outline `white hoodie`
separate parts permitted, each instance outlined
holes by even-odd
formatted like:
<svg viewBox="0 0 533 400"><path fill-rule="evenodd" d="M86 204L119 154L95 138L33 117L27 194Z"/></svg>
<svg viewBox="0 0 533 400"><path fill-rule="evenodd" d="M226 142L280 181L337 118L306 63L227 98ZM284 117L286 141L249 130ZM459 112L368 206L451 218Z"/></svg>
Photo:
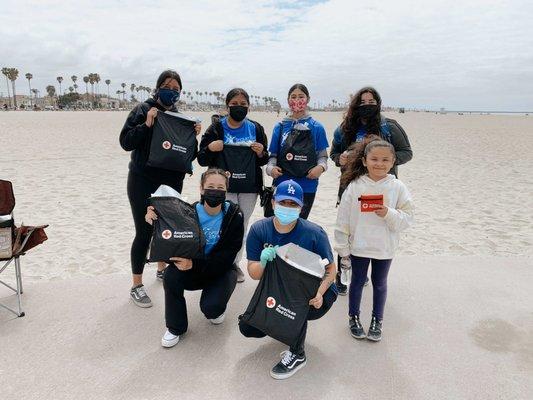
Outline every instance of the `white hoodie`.
<svg viewBox="0 0 533 400"><path fill-rule="evenodd" d="M351 182L343 193L339 207L334 235L335 239L335 249L341 257L352 255L369 258L382 259L392 259L399 242L399 232L409 227L413 221L414 208L411 196L406 186L392 175L388 174L385 178L376 182L365 175ZM373 212L361 212L359 197L363 195L378 195L383 194L383 204L389 208L386 215L383 219Z"/></svg>

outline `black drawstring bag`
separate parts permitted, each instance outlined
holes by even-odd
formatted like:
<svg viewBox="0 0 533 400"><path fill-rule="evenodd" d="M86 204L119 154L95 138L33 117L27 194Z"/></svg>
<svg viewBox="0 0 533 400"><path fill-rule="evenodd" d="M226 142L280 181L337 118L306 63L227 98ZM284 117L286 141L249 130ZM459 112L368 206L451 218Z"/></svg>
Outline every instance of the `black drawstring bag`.
<svg viewBox="0 0 533 400"><path fill-rule="evenodd" d="M260 330L269 336L289 346L295 344L307 319L309 310L309 301L314 298L321 283L321 279L291 266L279 256L272 261L267 263L262 277L245 312L240 318L244 322Z"/></svg>
<svg viewBox="0 0 533 400"><path fill-rule="evenodd" d="M205 244L205 238L199 223L198 215L194 206L175 197L150 197L150 203L155 209L158 219L154 221L150 253L149 262L163 261L169 263L171 257L194 258L202 258Z"/></svg>
<svg viewBox="0 0 533 400"><path fill-rule="evenodd" d="M198 144L194 127L197 122L175 113L167 112L158 112L154 123L149 156L147 162L148 166L186 173L192 173L192 162Z"/></svg>
<svg viewBox="0 0 533 400"><path fill-rule="evenodd" d="M258 189L256 185L256 158L255 154L251 148L247 146L224 145L223 151L218 153L217 162L217 167L230 172L229 181L228 192L235 193L257 193Z"/></svg>
<svg viewBox="0 0 533 400"><path fill-rule="evenodd" d="M314 142L310 129L306 126L302 124L296 124L292 129L283 143L277 158L277 165L281 168L284 173L294 177L305 177L311 169L317 165L318 159Z"/></svg>

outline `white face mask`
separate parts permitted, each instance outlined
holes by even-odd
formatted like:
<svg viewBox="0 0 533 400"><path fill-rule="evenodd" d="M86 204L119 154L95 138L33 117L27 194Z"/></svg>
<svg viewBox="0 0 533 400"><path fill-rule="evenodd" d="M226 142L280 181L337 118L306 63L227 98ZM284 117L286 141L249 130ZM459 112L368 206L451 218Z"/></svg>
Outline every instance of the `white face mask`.
<svg viewBox="0 0 533 400"><path fill-rule="evenodd" d="M275 204L274 211L275 216L282 225L288 225L297 220L301 211L301 207L287 207L280 204Z"/></svg>

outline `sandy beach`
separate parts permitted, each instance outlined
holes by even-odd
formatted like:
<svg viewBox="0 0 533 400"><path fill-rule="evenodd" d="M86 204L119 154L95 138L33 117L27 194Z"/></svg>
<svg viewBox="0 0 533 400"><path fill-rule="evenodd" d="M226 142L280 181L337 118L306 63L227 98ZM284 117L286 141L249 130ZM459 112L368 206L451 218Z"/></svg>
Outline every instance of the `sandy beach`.
<svg viewBox="0 0 533 400"><path fill-rule="evenodd" d="M282 347L272 341L252 342L240 338L232 320L222 328L224 337L220 349L209 348L194 360L195 352L217 337L204 322L197 308L198 293L189 294L193 330L173 353L160 349L159 340L164 328L162 288L155 280L155 267L146 267L145 280L156 307L141 311L129 302L130 269L129 252L134 230L126 190L129 154L122 150L117 140L127 112L0 112L0 178L13 181L17 203L14 214L18 223L51 225L47 230L49 240L22 259L25 317L19 320L0 308L0 398L12 398L17 391L26 395L20 398L68 398L69 393L82 398L163 398L180 395L184 398L249 398L244 384L248 381L259 399L279 391L280 398L355 398L393 398L448 399L491 398L532 399L533 389L530 378L533 372L533 321L531 288L533 284L533 177L533 121L531 116L467 115L422 113L386 114L400 123L410 138L414 159L399 168L399 175L413 194L416 210L416 225L402 235L400 251L392 268L384 341L373 354L366 347L359 354L345 329L346 297L338 300L333 313L310 328L310 358L324 362L325 370L314 364L304 374L278 386L267 377L268 369ZM333 164L322 177L310 220L322 225L332 238L339 171ZM229 303L231 318L244 310L255 286L248 277ZM207 386L219 381L220 391L193 389L190 383L178 384L180 366L187 366ZM184 194L190 201L197 200L201 168L195 162L193 175L185 179ZM334 129L341 122L341 113L313 113L325 127L331 142ZM351 364L359 357L370 365L363 387L350 380L356 373ZM269 137L278 118L275 113L251 113L250 118L262 123ZM372 372L384 371L387 380L385 393L378 392ZM33 371L31 386L17 381L25 376L26 367ZM203 132L211 118L208 113L190 113L203 120ZM297 395L288 391L292 381L305 388ZM144 333L129 334L137 324L143 325ZM257 206L251 222L261 217L262 210ZM371 296L365 293L366 309L370 310ZM88 392L93 384L99 387L92 394ZM129 354L128 348L136 348L136 355ZM499 333L512 342L501 341ZM144 372L139 363L148 363ZM38 343L30 338L41 335Z"/></svg>

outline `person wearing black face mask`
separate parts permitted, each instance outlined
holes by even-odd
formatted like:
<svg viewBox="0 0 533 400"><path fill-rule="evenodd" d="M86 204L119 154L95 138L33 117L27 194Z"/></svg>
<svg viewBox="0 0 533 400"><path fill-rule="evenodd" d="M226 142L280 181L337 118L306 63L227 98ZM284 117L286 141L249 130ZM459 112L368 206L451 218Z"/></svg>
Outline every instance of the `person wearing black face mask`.
<svg viewBox="0 0 533 400"><path fill-rule="evenodd" d="M134 303L140 307L151 307L152 303L143 285L143 272L151 237L151 228L143 219L150 195L155 192L160 185L165 184L181 193L185 174L160 168L151 167L147 165L152 137L152 129L158 112L171 111L177 111L176 105L182 86L181 78L177 72L168 70L161 73L157 81L154 96L139 104L130 112L120 134L120 143L123 149L131 152L127 185L127 192L133 216L136 231L130 254L131 260L133 284L130 292L130 296ZM161 280L164 267L164 263L158 263L157 278ZM198 135L201 127L198 123L195 128Z"/></svg>
<svg viewBox="0 0 533 400"><path fill-rule="evenodd" d="M236 286L237 272L234 265L234 260L241 247L244 233L243 216L239 206L225 199L228 182L228 178L225 171L218 169L209 169L201 176L201 201L194 204L206 241L203 258L193 259L188 259L176 257L171 259L174 263L165 269L164 277L165 301L165 317L167 329L161 341L163 347L172 347L178 343L180 335L186 332L188 324L184 290L202 290L200 301L200 309L211 323L216 325L224 322L226 306ZM157 217L153 207L147 207L146 221L151 224Z"/></svg>
<svg viewBox="0 0 533 400"><path fill-rule="evenodd" d="M360 145L372 135L376 135L390 143L394 146L396 157L395 164L389 173L398 177L398 171L397 166L411 160L413 153L406 133L397 121L381 116L381 97L374 87L364 87L358 91L352 99L347 112L341 125L335 130L330 157L342 171L349 158L351 149ZM347 286L341 283L339 270L337 282L340 295L347 295ZM339 184L337 204L339 204L344 188ZM337 264L340 269L340 257Z"/></svg>
<svg viewBox="0 0 533 400"><path fill-rule="evenodd" d="M201 166L225 168L230 175L230 186L226 197L239 205L244 215L244 226L246 230L251 215L257 202L258 197L263 187L263 177L261 167L268 162L267 139L262 126L258 123L247 118L250 105L249 95L244 89L236 88L228 92L226 99L226 104L228 115L214 121L204 134L200 143L198 155L198 161ZM239 266L242 256L242 249L234 260L238 273L238 282L244 281L244 274Z"/></svg>

